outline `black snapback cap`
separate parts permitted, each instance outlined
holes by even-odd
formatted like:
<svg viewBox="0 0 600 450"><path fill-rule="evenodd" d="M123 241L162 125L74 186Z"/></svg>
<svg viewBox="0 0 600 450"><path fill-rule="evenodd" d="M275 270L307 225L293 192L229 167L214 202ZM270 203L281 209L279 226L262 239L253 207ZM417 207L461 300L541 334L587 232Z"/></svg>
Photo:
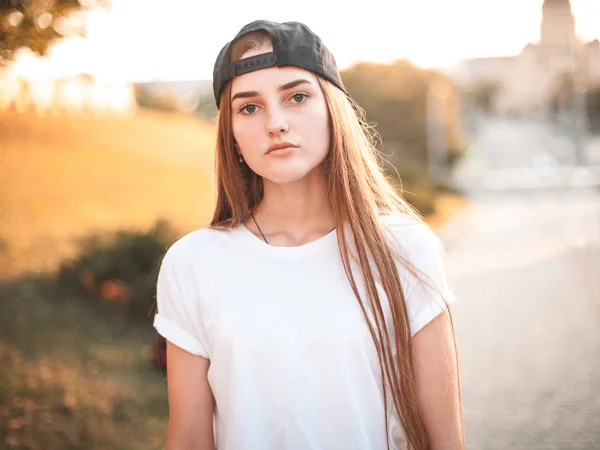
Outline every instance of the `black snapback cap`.
<svg viewBox="0 0 600 450"><path fill-rule="evenodd" d="M220 52L214 65L213 78L213 91L218 108L221 94L225 85L237 76L254 71L275 66L296 66L310 71L329 81L348 95L344 86L334 58L330 51L324 46L320 38L304 24L297 22L290 22L280 23L263 20L258 20L245 25L237 34L233 40L225 45ZM273 52L257 55L237 61L231 62L231 46L240 38L249 33L262 30L268 33L272 42Z"/></svg>

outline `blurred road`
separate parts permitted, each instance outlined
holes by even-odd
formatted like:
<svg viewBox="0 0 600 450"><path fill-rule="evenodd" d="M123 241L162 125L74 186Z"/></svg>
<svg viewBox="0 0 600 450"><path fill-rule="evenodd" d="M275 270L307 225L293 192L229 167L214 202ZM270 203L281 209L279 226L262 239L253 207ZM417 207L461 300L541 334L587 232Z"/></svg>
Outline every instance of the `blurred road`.
<svg viewBox="0 0 600 450"><path fill-rule="evenodd" d="M458 169L455 178L460 187L471 193L478 193L482 191L497 192L504 190L579 187L600 187L600 136L588 138L584 149L588 163L586 167L576 167L576 152L572 137L547 123L503 120L482 120L478 126L478 133L469 150L469 161Z"/></svg>
<svg viewBox="0 0 600 450"><path fill-rule="evenodd" d="M589 174L549 180L547 173L558 173L573 162L568 142L539 125L507 122L489 122L482 127L476 143L477 154L454 173L457 182L474 201L439 232L448 249L448 267L458 301L455 309L460 358L467 445L468 449L600 449L600 193ZM500 175L504 169L528 174L529 178L513 179L513 187ZM491 179L503 180L490 189Z"/></svg>

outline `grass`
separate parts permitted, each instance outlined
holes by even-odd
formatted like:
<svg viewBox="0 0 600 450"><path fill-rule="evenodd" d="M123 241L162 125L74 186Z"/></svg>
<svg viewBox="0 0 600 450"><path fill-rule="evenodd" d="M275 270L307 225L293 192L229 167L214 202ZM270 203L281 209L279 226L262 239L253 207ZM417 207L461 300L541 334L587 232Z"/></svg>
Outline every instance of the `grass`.
<svg viewBox="0 0 600 450"><path fill-rule="evenodd" d="M0 277L9 278L25 271L44 272L53 271L61 260L74 255L78 248L78 240L92 232L127 228L146 229L159 217L164 217L183 231L203 226L210 217L214 201L213 159L215 132L214 125L187 116L143 111L132 119L48 118L0 112ZM449 202L454 209L461 200L455 196L446 193L435 200L442 207L429 219L435 224L445 219L447 208L441 204ZM420 196L424 199L432 194L423 191Z"/></svg>
<svg viewBox="0 0 600 450"><path fill-rule="evenodd" d="M132 325L111 310L111 305L61 295L53 288L52 275L61 260L73 256L78 249L78 239L93 232L123 229L146 229L162 216L183 232L203 225L210 216L213 202L213 160L214 126L191 117L143 111L133 119L45 118L0 112L0 277L3 281L0 286L0 448L37 449L161 449L166 439L168 413L166 381L153 362L153 331L150 318L146 324ZM49 274L47 279L40 275L27 276L23 273Z"/></svg>
<svg viewBox="0 0 600 450"><path fill-rule="evenodd" d="M0 394L0 448L39 449L161 449L166 439L168 412L166 380L152 362L152 326L133 326L112 313L108 305L83 301L77 298L66 298L56 294L49 279L19 279L0 286Z"/></svg>
<svg viewBox="0 0 600 450"><path fill-rule="evenodd" d="M189 117L144 111L132 119L41 118L0 112L0 448L21 449L161 449L166 441L168 414L166 380L153 363L153 331L150 316L145 324L132 324L114 312L111 305L60 293L54 287L52 274L61 260L72 257L78 249L78 239L93 232L123 229L147 229L161 216L183 232L202 226L209 219L213 204L213 161L214 129L212 125ZM462 206L462 200L451 194L442 194L436 199L437 211L429 220L435 228Z"/></svg>
<svg viewBox="0 0 600 450"><path fill-rule="evenodd" d="M188 117L144 111L133 119L41 118L0 112L0 233L5 248L0 257L0 276L9 277L27 270L44 272L53 270L62 259L73 255L77 248L77 239L91 232L124 228L147 228L159 217L164 217L183 230L201 226L209 217L213 203L213 177L214 125Z"/></svg>

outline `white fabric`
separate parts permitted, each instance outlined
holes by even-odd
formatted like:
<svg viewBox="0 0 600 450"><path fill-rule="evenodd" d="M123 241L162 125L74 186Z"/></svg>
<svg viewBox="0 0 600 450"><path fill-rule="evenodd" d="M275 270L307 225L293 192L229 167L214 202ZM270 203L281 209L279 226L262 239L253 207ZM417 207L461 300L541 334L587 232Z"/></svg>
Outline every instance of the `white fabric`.
<svg viewBox="0 0 600 450"><path fill-rule="evenodd" d="M211 359L208 377L216 402L217 445L219 450L294 450L331 449L378 450L386 448L384 407L379 364L371 335L344 271L338 249L336 230L317 240L297 247L272 247L242 226L226 231L207 229L193 231L170 246L163 260L158 278L157 295L158 312L154 324L159 333L174 344L191 353ZM405 293L412 335L419 331L446 307L439 294L449 303L455 301L444 272L444 250L438 238L428 227L405 217L384 217L392 247L430 278L439 291L421 285L398 263L398 268ZM405 449L404 432L390 405L388 409L392 449ZM353 268L361 295L365 292L358 270ZM391 327L390 312L386 306L387 318ZM385 306L385 295L378 284Z"/></svg>

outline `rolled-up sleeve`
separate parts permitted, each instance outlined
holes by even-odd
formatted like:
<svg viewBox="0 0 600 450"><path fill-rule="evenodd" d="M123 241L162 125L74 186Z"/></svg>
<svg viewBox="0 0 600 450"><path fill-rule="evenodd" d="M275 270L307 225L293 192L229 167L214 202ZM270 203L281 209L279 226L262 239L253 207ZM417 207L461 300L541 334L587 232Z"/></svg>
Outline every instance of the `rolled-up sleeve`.
<svg viewBox="0 0 600 450"><path fill-rule="evenodd" d="M192 354L209 358L209 353L203 319L202 303L198 293L197 284L193 263L188 256L183 241L177 241L168 250L162 260L157 281L156 297L157 309L153 324L158 333L170 342Z"/></svg>
<svg viewBox="0 0 600 450"><path fill-rule="evenodd" d="M410 326L411 335L413 336L456 301L446 269L447 254L441 240L427 224L405 219L394 219L388 219L393 239L393 248L410 263L411 268L407 268L402 262L398 264L405 295L405 299Z"/></svg>
<svg viewBox="0 0 600 450"><path fill-rule="evenodd" d="M413 336L457 300L450 285L446 269L446 255L443 244L437 235L426 226L422 226L421 231L418 235L418 243L415 247L412 260L418 272L419 279L412 278L409 282L406 298L411 330Z"/></svg>

